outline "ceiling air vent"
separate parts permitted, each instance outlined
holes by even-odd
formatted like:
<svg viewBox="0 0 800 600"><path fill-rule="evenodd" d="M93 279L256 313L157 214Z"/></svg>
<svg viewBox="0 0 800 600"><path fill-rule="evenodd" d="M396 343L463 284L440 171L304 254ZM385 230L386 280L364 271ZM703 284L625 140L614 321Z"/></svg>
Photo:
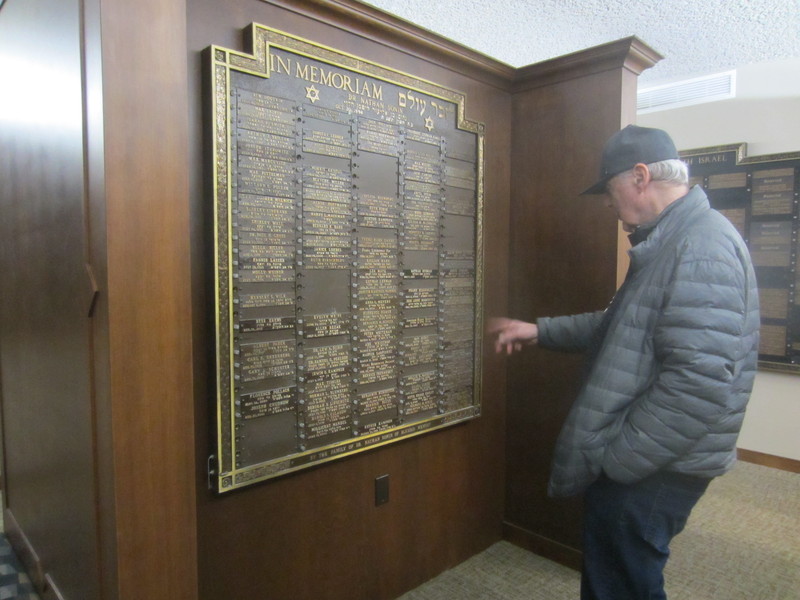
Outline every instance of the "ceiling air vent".
<svg viewBox="0 0 800 600"><path fill-rule="evenodd" d="M736 70L667 84L639 90L637 96L637 113L646 113L727 99L735 97Z"/></svg>

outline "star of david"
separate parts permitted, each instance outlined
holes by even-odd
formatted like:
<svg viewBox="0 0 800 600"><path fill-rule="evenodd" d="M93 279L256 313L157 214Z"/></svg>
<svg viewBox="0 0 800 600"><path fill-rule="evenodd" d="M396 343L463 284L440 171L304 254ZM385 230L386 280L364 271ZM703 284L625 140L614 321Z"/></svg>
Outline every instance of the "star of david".
<svg viewBox="0 0 800 600"><path fill-rule="evenodd" d="M305 88L307 92L306 97L313 103L319 100L319 90L316 89L314 85Z"/></svg>

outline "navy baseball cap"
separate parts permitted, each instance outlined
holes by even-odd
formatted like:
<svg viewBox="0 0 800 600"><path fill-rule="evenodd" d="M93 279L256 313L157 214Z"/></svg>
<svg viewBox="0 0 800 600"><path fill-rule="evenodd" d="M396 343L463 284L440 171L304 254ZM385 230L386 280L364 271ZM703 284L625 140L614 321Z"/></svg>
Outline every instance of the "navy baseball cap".
<svg viewBox="0 0 800 600"><path fill-rule="evenodd" d="M669 135L664 130L629 125L609 138L604 147L599 180L580 194L583 195L602 194L606 192L606 183L616 175L632 168L639 163L648 164L660 161L679 158L677 149Z"/></svg>

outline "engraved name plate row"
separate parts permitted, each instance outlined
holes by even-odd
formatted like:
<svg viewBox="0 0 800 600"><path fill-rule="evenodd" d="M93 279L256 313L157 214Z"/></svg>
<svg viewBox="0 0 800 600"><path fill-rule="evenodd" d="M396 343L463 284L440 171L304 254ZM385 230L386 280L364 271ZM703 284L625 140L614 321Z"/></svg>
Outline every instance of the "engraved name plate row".
<svg viewBox="0 0 800 600"><path fill-rule="evenodd" d="M482 127L463 118L463 97L438 86L258 25L251 28L254 56L212 47L217 281L217 445L211 468L211 483L222 492L475 417L480 414Z"/></svg>

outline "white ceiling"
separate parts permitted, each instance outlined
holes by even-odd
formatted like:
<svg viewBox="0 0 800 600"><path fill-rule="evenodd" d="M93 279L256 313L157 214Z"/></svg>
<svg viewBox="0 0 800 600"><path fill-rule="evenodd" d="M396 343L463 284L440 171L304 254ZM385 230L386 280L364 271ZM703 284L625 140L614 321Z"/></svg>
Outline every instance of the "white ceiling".
<svg viewBox="0 0 800 600"><path fill-rule="evenodd" d="M654 67L645 71L640 78L640 88L723 71L750 64L800 57L800 0L367 0L369 4L515 67L519 67L634 35L665 57Z"/></svg>

